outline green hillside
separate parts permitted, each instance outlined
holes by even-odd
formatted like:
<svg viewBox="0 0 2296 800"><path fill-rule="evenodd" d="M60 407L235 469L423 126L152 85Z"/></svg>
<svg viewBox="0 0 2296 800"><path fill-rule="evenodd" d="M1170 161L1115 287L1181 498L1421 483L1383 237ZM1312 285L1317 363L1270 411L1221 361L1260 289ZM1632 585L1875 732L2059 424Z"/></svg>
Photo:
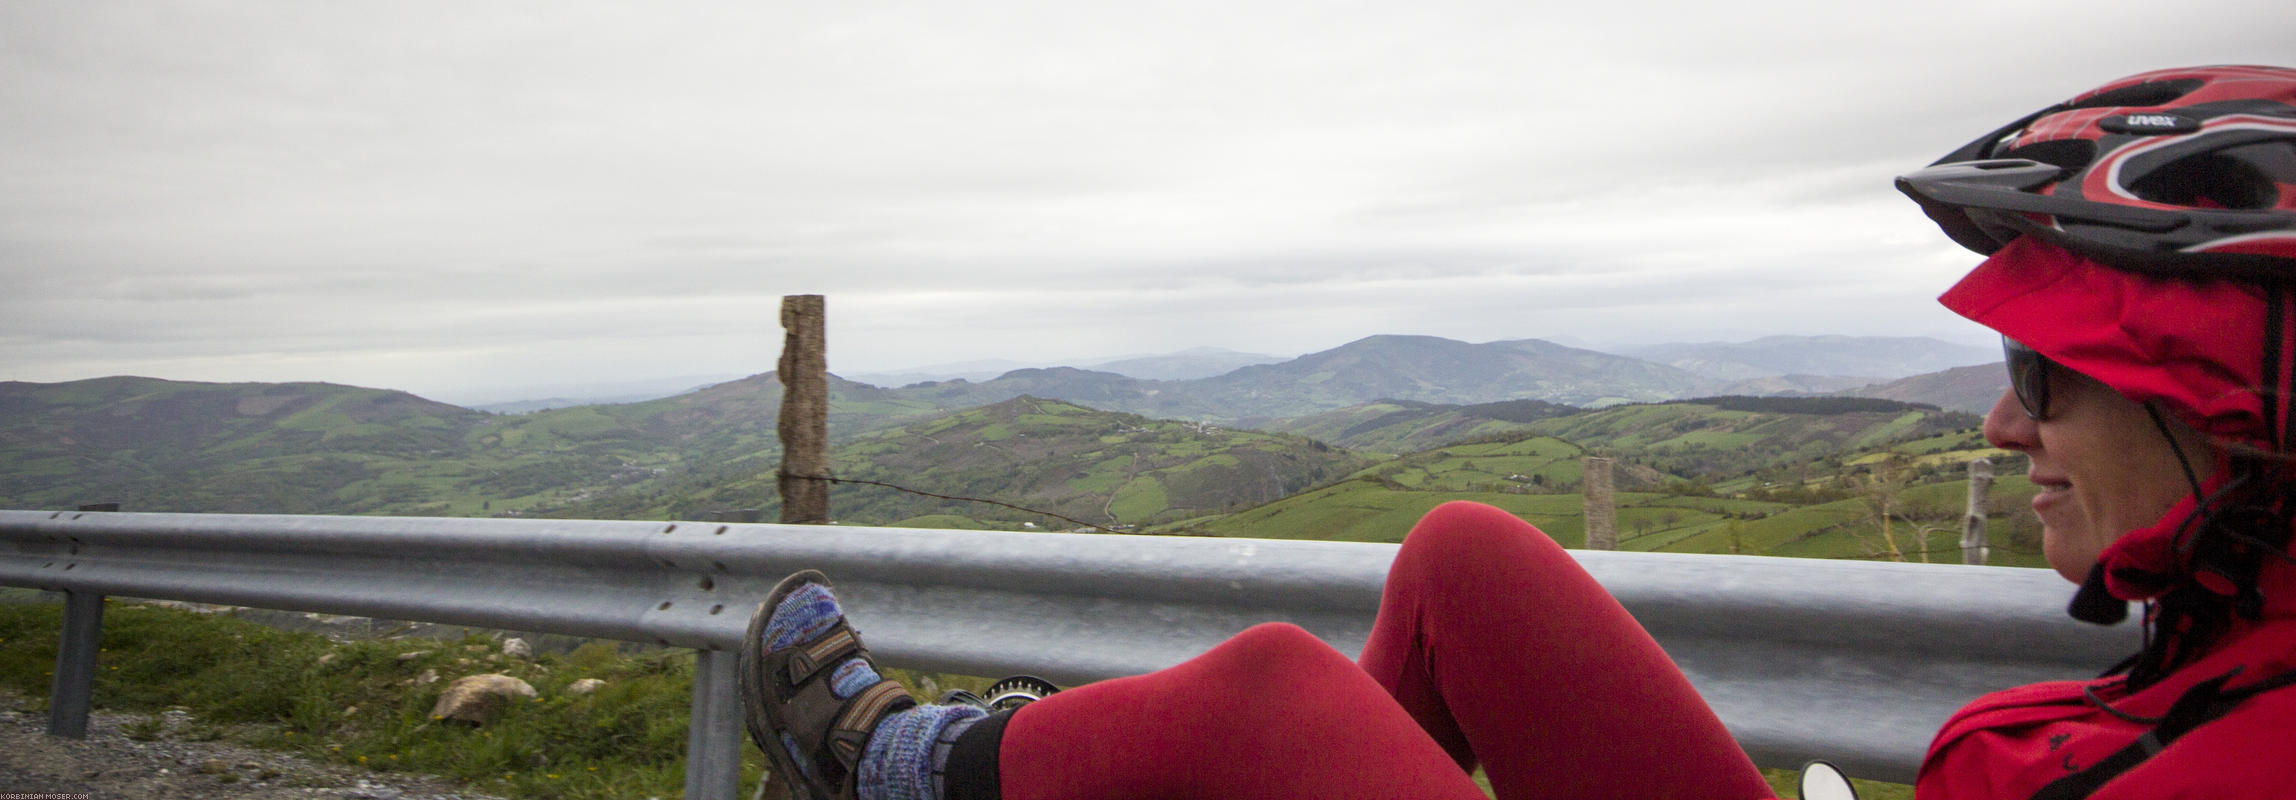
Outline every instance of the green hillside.
<svg viewBox="0 0 2296 800"><path fill-rule="evenodd" d="M989 499L1106 526L1227 535L1396 541L1424 511L1450 499L1480 499L1522 515L1569 544L1583 540L1579 470L1586 454L1612 457L1624 549L1954 561L1966 461L1981 456L2003 459L1992 503L1997 563L2040 563L2021 460L1983 444L1974 416L1892 401L1854 398L1719 398L1582 411L1526 400L1463 407L1387 401L1270 424L1275 433L1158 419L1027 396L960 411L942 411L915 392L833 381L831 411L834 475L940 495ZM774 514L779 386L768 374L655 401L493 416L394 392L321 384L200 384L123 377L55 385L0 383L0 507L51 508L110 500L139 511L684 518L744 507ZM848 482L833 488L832 511L841 522L947 528L1071 527L1075 523L1017 509ZM1106 380L1094 374L1043 374L1038 379ZM1330 446L1323 439L1358 443L1362 452Z"/></svg>
<svg viewBox="0 0 2296 800"><path fill-rule="evenodd" d="M1615 496L1621 550L1918 561L1959 563L1959 499L1968 491L1966 481L1944 481L1916 487L1927 494L1954 497L1953 511L1945 516L1925 513L1895 519L1887 538L1864 497L1806 505L1733 498L1696 497L1650 492L1619 492ZM1358 478L1220 518L1189 524L1196 531L1235 537L1399 542L1419 517L1445 501L1470 500L1497 506L1527 520L1567 547L1584 547L1585 537L1583 498L1575 493L1553 494L1409 489ZM1996 480L1988 531L1992 565L2045 566L2038 544L2038 525L2023 507L2035 491L2019 477Z"/></svg>
<svg viewBox="0 0 2296 800"><path fill-rule="evenodd" d="M1528 431L1564 439L1601 453L1608 453L1668 474L1708 482L1770 470L1796 471L1795 479L1813 478L1809 465L1822 464L1843 453L1904 441L1961 432L1973 436L1982 419L1974 415L1885 400L1829 398L1713 398L1657 404L1623 405L1578 415L1541 420L1525 427Z"/></svg>
<svg viewBox="0 0 2296 800"><path fill-rule="evenodd" d="M1060 401L1023 397L857 436L834 447L830 459L838 478L886 483L940 495L987 498L1109 527L1167 522L1271 502L1361 468L1367 460L1305 438L1099 411ZM689 517L705 509L763 504L770 513L776 496L768 468L741 475L720 473L664 482L657 488L604 498L565 510L568 515L644 518ZM929 497L879 486L847 484L834 487L834 513L841 522L875 524L954 515L1016 527L1022 522L1065 527L1070 523L999 506Z"/></svg>
<svg viewBox="0 0 2296 800"><path fill-rule="evenodd" d="M1553 434L1516 433L1458 442L1384 461L1352 474L1347 481L1225 517L1190 523L1199 530L1232 536L1398 541L1420 515L1449 499L1479 500L1512 511L1571 547L1585 542L1580 458L1591 453L1613 457L1620 549L1815 557L1958 561L1959 520L1967 493L1966 465L1972 458L1992 458L1998 475L1989 502L1990 563L2039 567L2038 526L2025 506L2036 490L2022 478L2022 458L1985 445L1970 415L1888 402L1839 398L1712 398L1700 401L1619 407L1523 423L1522 428ZM1354 410L1370 420L1410 409L1397 404L1392 411L1369 406ZM1389 431L1407 429L1429 418L1394 416ZM1380 435L1380 426L1364 426L1353 435Z"/></svg>
<svg viewBox="0 0 2296 800"><path fill-rule="evenodd" d="M1361 452L1396 454L1415 452L1459 441L1499 437L1525 430L1537 420L1583 413L1583 409L1535 400L1518 400L1472 405L1446 405L1403 400L1385 400L1258 425L1261 429L1302 435Z"/></svg>
<svg viewBox="0 0 2296 800"><path fill-rule="evenodd" d="M326 384L208 384L121 377L52 385L0 383L0 493L0 500L12 507L67 507L78 503L117 501L143 508L216 511L312 512L343 507L339 491L357 483L382 481L410 466L463 455L465 434L486 422L486 415L396 392Z"/></svg>
<svg viewBox="0 0 2296 800"><path fill-rule="evenodd" d="M212 384L123 377L54 384L0 383L0 507L50 508L105 501L144 511L462 515L546 512L677 473L773 464L781 387L770 373L649 402L564 408L521 415L489 415L397 392L326 384ZM846 435L901 419L938 412L932 405L891 396L888 390L832 379L832 435Z"/></svg>

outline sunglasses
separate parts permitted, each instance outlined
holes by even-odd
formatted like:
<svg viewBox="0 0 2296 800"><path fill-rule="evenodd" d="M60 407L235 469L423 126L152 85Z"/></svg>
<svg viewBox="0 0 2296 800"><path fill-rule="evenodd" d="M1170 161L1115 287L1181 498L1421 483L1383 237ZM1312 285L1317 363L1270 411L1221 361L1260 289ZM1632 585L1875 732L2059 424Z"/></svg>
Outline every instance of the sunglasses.
<svg viewBox="0 0 2296 800"><path fill-rule="evenodd" d="M2049 401L2050 374L2058 366L2048 358L2027 346L2004 335L2002 341L2011 385L2026 415L2033 420L2046 420Z"/></svg>

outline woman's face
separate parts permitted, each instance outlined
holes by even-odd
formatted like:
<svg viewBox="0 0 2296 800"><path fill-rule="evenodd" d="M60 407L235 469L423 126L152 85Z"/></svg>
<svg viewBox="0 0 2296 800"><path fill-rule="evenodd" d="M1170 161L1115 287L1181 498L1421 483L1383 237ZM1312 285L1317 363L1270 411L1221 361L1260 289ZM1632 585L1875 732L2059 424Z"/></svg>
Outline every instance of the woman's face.
<svg viewBox="0 0 2296 800"><path fill-rule="evenodd" d="M2192 491L2176 454L2143 407L2099 382L2059 365L2051 369L2047 419L2035 421L2025 414L2014 391L2004 393L1987 417L1983 432L1992 445L2028 455L2031 465L2027 477L2042 490L2031 503L2043 526L2044 551L2049 564L2070 581L2082 582L2102 550L2126 532L2150 526ZM2206 480L2217 461L2208 440L2166 413L2162 416L2199 478Z"/></svg>

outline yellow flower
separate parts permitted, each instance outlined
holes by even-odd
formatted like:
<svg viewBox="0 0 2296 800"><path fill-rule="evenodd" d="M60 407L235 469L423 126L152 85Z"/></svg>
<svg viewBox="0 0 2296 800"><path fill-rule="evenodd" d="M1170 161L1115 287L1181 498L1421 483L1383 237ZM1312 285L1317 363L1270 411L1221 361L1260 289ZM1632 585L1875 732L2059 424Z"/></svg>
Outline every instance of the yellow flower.
<svg viewBox="0 0 2296 800"><path fill-rule="evenodd" d="M356 758L357 763L364 763L368 760L368 756L361 755Z"/></svg>

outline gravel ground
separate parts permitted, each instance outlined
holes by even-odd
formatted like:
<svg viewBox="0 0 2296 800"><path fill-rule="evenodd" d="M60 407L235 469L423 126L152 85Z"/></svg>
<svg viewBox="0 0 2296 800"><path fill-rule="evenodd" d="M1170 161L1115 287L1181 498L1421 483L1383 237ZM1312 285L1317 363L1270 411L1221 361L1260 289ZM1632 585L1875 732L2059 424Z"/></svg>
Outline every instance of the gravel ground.
<svg viewBox="0 0 2296 800"><path fill-rule="evenodd" d="M188 740L185 733L196 728L186 712L166 712L164 731L145 742L124 736L123 725L150 720L148 715L92 713L86 740L71 740L45 735L47 716L36 703L0 693L0 798L51 797L63 800L277 800L338 797L347 800L500 800L458 788L441 778L403 773L379 773L308 761L298 757L224 742Z"/></svg>

